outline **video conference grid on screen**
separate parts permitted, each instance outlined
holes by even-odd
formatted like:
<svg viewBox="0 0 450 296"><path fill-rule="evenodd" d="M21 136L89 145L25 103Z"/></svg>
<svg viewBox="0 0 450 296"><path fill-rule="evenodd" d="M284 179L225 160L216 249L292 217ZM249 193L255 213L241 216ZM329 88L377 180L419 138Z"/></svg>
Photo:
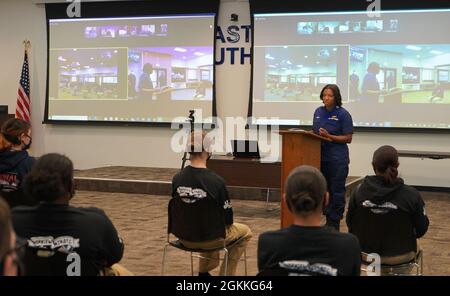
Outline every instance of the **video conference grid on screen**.
<svg viewBox="0 0 450 296"><path fill-rule="evenodd" d="M77 19L49 20L50 51L49 56L49 106L48 119L67 121L77 120L88 121L157 122L170 122L176 117L186 117L190 109L202 109L203 118L212 116L214 45L214 14L171 16L136 18Z"/></svg>
<svg viewBox="0 0 450 296"><path fill-rule="evenodd" d="M286 14L254 14L254 21L253 112L254 123L266 124L275 122L266 118L275 116L281 118L274 123L289 125L312 125L312 113L321 103L319 97L320 91L326 84L335 83L340 87L344 106L352 114L355 126L385 127L450 128L450 36L447 31L450 26L450 9L420 11L389 11L381 12L379 17L369 17L367 12Z"/></svg>

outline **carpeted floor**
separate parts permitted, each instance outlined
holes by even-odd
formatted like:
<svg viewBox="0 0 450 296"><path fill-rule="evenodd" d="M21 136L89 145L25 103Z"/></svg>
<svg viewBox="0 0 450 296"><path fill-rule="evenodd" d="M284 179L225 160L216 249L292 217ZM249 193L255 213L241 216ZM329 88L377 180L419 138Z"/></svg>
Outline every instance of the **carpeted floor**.
<svg viewBox="0 0 450 296"><path fill-rule="evenodd" d="M166 237L168 196L156 196L137 194L105 193L101 192L79 191L73 200L73 205L80 206L94 206L104 209L115 225L126 244L125 253L121 263L136 275L160 275L162 258L162 252ZM423 194L427 207L427 212L431 221L428 233L419 241L424 253L424 275L450 275L450 216L448 212L450 205L450 194L427 192ZM257 239L260 233L265 231L279 228L279 212L277 203L272 203L267 207L264 201L253 201L233 200L235 222L245 223L251 227L254 236L247 249L248 261L248 274L253 275L257 274L256 251ZM190 263L189 254L170 247L166 270L167 275L190 275ZM243 265L239 264L237 275L244 275ZM342 231L347 231L345 225Z"/></svg>

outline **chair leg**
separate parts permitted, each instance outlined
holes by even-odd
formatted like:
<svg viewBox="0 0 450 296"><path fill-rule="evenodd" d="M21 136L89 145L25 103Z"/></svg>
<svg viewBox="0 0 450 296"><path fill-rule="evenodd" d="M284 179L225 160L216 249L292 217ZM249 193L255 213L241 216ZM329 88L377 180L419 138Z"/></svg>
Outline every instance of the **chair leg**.
<svg viewBox="0 0 450 296"><path fill-rule="evenodd" d="M191 276L194 276L193 263L193 252L191 252L191 257L190 255L191 259Z"/></svg>
<svg viewBox="0 0 450 296"><path fill-rule="evenodd" d="M227 274L228 264L228 249L224 248L223 251L224 249L224 276L228 275Z"/></svg>
<svg viewBox="0 0 450 296"><path fill-rule="evenodd" d="M419 264L420 268L419 275L422 276L423 274L423 252L424 251L420 250L419 259Z"/></svg>
<svg viewBox="0 0 450 296"><path fill-rule="evenodd" d="M162 266L161 269L161 275L164 275L165 268L165 264L167 249L169 245L170 244L166 243L163 250Z"/></svg>

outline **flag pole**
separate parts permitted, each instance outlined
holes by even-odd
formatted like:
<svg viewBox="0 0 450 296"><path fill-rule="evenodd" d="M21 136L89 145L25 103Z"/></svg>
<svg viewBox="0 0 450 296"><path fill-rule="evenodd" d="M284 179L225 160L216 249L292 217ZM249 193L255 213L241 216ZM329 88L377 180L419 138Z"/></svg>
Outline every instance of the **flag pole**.
<svg viewBox="0 0 450 296"><path fill-rule="evenodd" d="M24 39L26 40L23 40L24 52L24 56L25 54L27 62L28 80L29 80L28 83L29 88L28 92L29 92L28 96L29 102L29 117L30 125L31 123L31 89L30 85L31 85L30 81L30 77L31 75L29 74L30 70L29 64L29 55L31 47L31 43L28 39ZM31 154L31 148L27 151Z"/></svg>
<svg viewBox="0 0 450 296"><path fill-rule="evenodd" d="M30 56L31 42L27 39L26 38L23 42L25 53L27 57L28 63L28 70L30 73ZM31 87L30 87L29 94L29 98L31 98ZM31 75L29 75L30 82L30 86L31 86ZM31 111L31 105L30 107L30 113ZM30 116L30 120L31 122L31 118ZM31 99L30 102L31 104Z"/></svg>

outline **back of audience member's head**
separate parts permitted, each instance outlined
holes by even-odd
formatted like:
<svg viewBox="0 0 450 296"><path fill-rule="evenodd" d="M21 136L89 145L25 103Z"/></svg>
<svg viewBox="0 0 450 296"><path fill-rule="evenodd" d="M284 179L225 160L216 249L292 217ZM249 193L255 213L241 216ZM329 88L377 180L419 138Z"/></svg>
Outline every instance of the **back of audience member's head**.
<svg viewBox="0 0 450 296"><path fill-rule="evenodd" d="M30 129L30 124L23 120L15 118L11 118L4 122L1 128L0 139L0 152L8 150L15 145L20 145L22 142L21 138L26 135L27 135Z"/></svg>
<svg viewBox="0 0 450 296"><path fill-rule="evenodd" d="M324 199L327 193L326 180L320 171L312 166L303 165L294 169L288 176L285 186L285 194L286 202L290 211L295 215L306 216L312 213L321 212L324 205Z"/></svg>
<svg viewBox="0 0 450 296"><path fill-rule="evenodd" d="M67 201L74 195L73 174L73 163L69 158L63 155L54 153L50 153L40 157L26 178L24 184L25 192L38 201L43 202L54 202L58 200L63 201Z"/></svg>
<svg viewBox="0 0 450 296"><path fill-rule="evenodd" d="M385 182L389 184L393 184L397 182L398 178L398 168L399 164L398 157L398 153L396 149L391 146L385 145L380 147L374 152L372 161L372 165L376 175L384 177Z"/></svg>
<svg viewBox="0 0 450 296"><path fill-rule="evenodd" d="M6 202L0 197L0 275L17 275L17 266L15 266L12 250L14 249L15 243L15 237L14 232L12 226L10 209Z"/></svg>
<svg viewBox="0 0 450 296"><path fill-rule="evenodd" d="M190 153L191 157L200 157L203 155L207 155L211 152L212 144L211 138L207 135L206 131L192 131L188 140L187 149L188 152Z"/></svg>

